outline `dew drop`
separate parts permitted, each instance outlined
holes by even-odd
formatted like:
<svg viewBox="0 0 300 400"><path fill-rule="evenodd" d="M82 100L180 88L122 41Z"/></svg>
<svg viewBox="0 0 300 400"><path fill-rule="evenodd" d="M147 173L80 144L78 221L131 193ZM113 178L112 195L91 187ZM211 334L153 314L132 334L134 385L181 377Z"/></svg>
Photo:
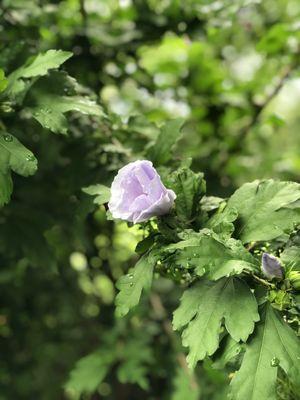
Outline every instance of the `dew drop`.
<svg viewBox="0 0 300 400"><path fill-rule="evenodd" d="M275 367L279 366L280 362L280 361L277 357L273 357L270 364L271 364L272 367Z"/></svg>
<svg viewBox="0 0 300 400"><path fill-rule="evenodd" d="M13 140L13 139L12 135L8 135L10 134L4 136L4 140L7 142L12 142Z"/></svg>
<svg viewBox="0 0 300 400"><path fill-rule="evenodd" d="M26 161L30 161L31 162L35 161L35 156L31 154L28 154L26 157Z"/></svg>
<svg viewBox="0 0 300 400"><path fill-rule="evenodd" d="M130 287L132 287L133 286L133 282L130 282Z"/></svg>
<svg viewBox="0 0 300 400"><path fill-rule="evenodd" d="M133 274L128 274L128 278L131 279L133 279Z"/></svg>

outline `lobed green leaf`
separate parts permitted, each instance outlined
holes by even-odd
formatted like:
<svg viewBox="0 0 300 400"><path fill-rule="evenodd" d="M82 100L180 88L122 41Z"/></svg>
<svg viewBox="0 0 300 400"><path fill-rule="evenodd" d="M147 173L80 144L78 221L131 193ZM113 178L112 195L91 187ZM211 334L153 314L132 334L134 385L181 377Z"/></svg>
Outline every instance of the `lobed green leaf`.
<svg viewBox="0 0 300 400"><path fill-rule="evenodd" d="M119 290L118 294L115 301L116 307L116 315L120 317L124 316L134 307L139 303L141 295L143 290L148 290L151 286L153 277L153 273L155 262L149 254L145 254L147 255L142 256L133 269L127 275L123 276L118 280L116 285Z"/></svg>
<svg viewBox="0 0 300 400"><path fill-rule="evenodd" d="M187 359L190 367L195 367L198 361L203 359L208 355L212 355L217 349L219 345L219 340L220 330L223 318L225 319L225 327L233 339L237 341L241 340L246 341L248 337L253 331L255 322L259 321L256 299L245 282L235 278L224 278L214 283L203 281L198 283L192 288L185 291L181 299L181 303L179 307L174 313L173 326L176 330L186 326L182 334L182 341L184 346L189 347L189 353Z"/></svg>
<svg viewBox="0 0 300 400"><path fill-rule="evenodd" d="M172 158L172 154L171 150L175 143L177 142L181 135L181 128L184 122L183 118L177 118L179 119L174 119L167 122L163 126L154 144L148 150L147 154L147 158L153 162L155 166L159 166L164 164L168 162Z"/></svg>
<svg viewBox="0 0 300 400"><path fill-rule="evenodd" d="M255 181L251 183L246 183L233 194L229 199L227 207L237 210L239 217L239 224L235 232L236 236L241 239L243 243L248 243L254 241L262 241L271 240L280 236L286 232L290 232L296 224L300 223L300 208L296 204L293 208L293 203L300 199L300 184L291 182L282 182L270 180L264 181Z"/></svg>
<svg viewBox="0 0 300 400"><path fill-rule="evenodd" d="M92 196L96 196L94 199L94 203L100 205L101 205L108 202L110 198L110 188L109 188L104 185L100 184L95 184L97 185L91 185L88 187L82 189L83 192Z"/></svg>
<svg viewBox="0 0 300 400"><path fill-rule="evenodd" d="M102 349L94 352L80 359L76 364L74 368L71 372L68 380L65 385L65 389L74 391L78 394L87 393L93 393L104 379L116 357L114 353L109 349Z"/></svg>
<svg viewBox="0 0 300 400"><path fill-rule="evenodd" d="M243 359L242 366L236 374L231 384L231 391L233 400L255 400L259 399L276 400L276 380L279 365L285 371L295 384L300 383L299 379L300 375L300 346L299 339L293 331L282 319L278 312L274 310L270 304L267 304L262 314L262 318L250 342L246 346L246 352Z"/></svg>

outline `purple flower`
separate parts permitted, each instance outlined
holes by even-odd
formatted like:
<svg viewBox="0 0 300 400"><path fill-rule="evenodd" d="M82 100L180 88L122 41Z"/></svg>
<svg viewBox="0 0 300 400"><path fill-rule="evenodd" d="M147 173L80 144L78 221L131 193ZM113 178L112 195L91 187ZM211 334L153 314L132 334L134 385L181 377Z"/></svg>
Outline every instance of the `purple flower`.
<svg viewBox="0 0 300 400"><path fill-rule="evenodd" d="M168 213L172 206L176 197L175 193L171 189L166 189L161 181L160 177L150 161L144 160L140 160L132 162L120 169L111 186L111 196L108 206L114 218L118 218L135 223L145 221L154 216L158 216Z"/></svg>
<svg viewBox="0 0 300 400"><path fill-rule="evenodd" d="M263 253L262 256L262 270L265 276L270 279L275 278L283 279L283 269L281 264L278 259L274 256L267 253Z"/></svg>

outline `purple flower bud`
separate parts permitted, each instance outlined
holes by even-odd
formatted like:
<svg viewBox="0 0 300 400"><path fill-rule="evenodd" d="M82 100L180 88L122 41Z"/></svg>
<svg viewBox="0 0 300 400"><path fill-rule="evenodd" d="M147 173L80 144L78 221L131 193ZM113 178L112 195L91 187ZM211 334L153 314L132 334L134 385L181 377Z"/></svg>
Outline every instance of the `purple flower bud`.
<svg viewBox="0 0 300 400"><path fill-rule="evenodd" d="M168 213L173 204L176 197L175 193L171 190L165 188L161 181L160 177L150 161L144 160L140 160L132 162L120 169L111 186L111 196L108 205L113 217L136 223L148 220L152 217L162 215Z"/></svg>
<svg viewBox="0 0 300 400"><path fill-rule="evenodd" d="M281 264L279 260L274 256L267 253L263 253L262 256L262 270L265 276L270 279L275 278L283 279L283 269Z"/></svg>

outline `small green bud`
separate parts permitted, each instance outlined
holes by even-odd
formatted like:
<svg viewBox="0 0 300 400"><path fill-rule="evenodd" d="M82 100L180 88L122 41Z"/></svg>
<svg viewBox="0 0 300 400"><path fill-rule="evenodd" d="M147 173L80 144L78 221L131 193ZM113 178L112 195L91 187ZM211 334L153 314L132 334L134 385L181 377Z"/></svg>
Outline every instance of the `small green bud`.
<svg viewBox="0 0 300 400"><path fill-rule="evenodd" d="M290 273L289 271L288 277L290 281L293 288L297 290L300 290L300 271L291 271Z"/></svg>

